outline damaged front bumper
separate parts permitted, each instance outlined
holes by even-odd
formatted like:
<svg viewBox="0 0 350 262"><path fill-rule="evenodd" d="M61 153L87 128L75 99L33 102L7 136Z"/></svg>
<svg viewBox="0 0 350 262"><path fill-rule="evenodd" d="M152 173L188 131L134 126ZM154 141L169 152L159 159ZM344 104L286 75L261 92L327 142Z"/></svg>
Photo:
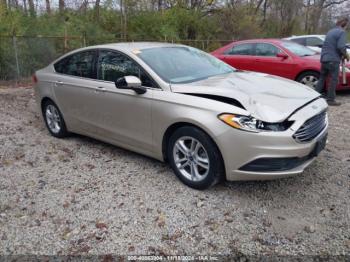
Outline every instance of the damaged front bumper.
<svg viewBox="0 0 350 262"><path fill-rule="evenodd" d="M302 173L307 166L310 165L317 155L326 147L328 127L328 122L326 122L324 127L310 140L302 143L293 137L297 130L303 126L309 119L321 114L326 110L327 104L324 99L318 99L313 102L300 109L287 119L295 122L288 130L281 132L264 132L256 133L246 132L232 128L216 138L216 141L220 149L224 159L227 180L259 180L272 179L294 175Z"/></svg>

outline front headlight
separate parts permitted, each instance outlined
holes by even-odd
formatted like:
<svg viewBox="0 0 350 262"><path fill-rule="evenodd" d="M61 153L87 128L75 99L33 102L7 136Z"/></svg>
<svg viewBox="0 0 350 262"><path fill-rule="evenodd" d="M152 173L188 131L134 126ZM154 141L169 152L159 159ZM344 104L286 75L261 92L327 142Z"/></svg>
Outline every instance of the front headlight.
<svg viewBox="0 0 350 262"><path fill-rule="evenodd" d="M255 133L266 131L284 131L288 129L293 123L293 121L286 121L279 123L270 123L262 121L250 116L237 115L233 114L222 114L217 117L221 120L232 127L242 130L252 132L257 132Z"/></svg>

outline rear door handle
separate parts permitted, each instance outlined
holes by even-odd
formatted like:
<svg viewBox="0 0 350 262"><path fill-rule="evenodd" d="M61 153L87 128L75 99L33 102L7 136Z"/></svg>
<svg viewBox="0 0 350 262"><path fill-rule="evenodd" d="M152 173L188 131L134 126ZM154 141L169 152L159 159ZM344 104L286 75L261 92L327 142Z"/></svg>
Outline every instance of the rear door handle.
<svg viewBox="0 0 350 262"><path fill-rule="evenodd" d="M58 86L60 86L64 84L62 81L55 81L54 85L57 87Z"/></svg>
<svg viewBox="0 0 350 262"><path fill-rule="evenodd" d="M97 87L95 90L95 93L105 92L105 88L103 87L99 87L101 86Z"/></svg>

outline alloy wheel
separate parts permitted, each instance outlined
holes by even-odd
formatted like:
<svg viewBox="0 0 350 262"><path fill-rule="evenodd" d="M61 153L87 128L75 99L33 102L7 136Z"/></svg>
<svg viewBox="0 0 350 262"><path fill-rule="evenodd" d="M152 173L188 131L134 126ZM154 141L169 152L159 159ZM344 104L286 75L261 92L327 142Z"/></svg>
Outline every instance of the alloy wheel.
<svg viewBox="0 0 350 262"><path fill-rule="evenodd" d="M186 178L192 181L201 181L205 179L209 173L210 167L210 163L208 154L206 150L202 144L197 140L192 137L186 136L178 139L175 143L173 149L173 157L177 168L182 175Z"/></svg>
<svg viewBox="0 0 350 262"><path fill-rule="evenodd" d="M51 132L55 133L56 134L60 132L61 128L61 121L59 113L56 107L50 104L46 107L45 113L47 124Z"/></svg>
<svg viewBox="0 0 350 262"><path fill-rule="evenodd" d="M300 82L301 83L310 87L314 89L316 89L317 84L319 79L315 76L311 75L307 75L301 79Z"/></svg>

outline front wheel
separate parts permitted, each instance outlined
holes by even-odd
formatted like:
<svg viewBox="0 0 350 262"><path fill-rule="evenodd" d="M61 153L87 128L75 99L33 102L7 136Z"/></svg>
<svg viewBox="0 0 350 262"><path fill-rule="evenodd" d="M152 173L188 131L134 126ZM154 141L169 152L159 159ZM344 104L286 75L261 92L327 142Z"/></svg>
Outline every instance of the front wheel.
<svg viewBox="0 0 350 262"><path fill-rule="evenodd" d="M312 88L312 89L316 89L317 84L319 80L320 74L318 72L314 72L310 71L309 72L305 72L300 75L297 79L297 82L299 82L308 86Z"/></svg>
<svg viewBox="0 0 350 262"><path fill-rule="evenodd" d="M197 189L205 189L218 183L224 177L224 167L221 155L216 145L208 135L198 128L192 127L182 127L175 131L170 138L167 149L167 155L171 166L177 176L182 182L190 187Z"/></svg>

